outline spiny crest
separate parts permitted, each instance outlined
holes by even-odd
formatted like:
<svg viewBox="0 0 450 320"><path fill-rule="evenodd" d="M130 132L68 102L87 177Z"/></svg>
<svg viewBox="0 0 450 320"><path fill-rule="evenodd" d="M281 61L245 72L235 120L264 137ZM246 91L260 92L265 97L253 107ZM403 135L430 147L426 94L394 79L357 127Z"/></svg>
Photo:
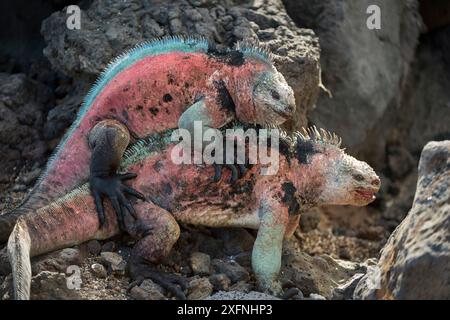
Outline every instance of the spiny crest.
<svg viewBox="0 0 450 320"><path fill-rule="evenodd" d="M205 37L183 36L178 35L176 36L168 36L156 38L137 45L121 54L112 60L102 72L86 96L83 106L88 106L98 93L98 90L102 88L110 79L125 68L143 57L154 55L177 50L185 50L191 52L195 51L206 52L209 46L208 42Z"/></svg>
<svg viewBox="0 0 450 320"><path fill-rule="evenodd" d="M35 214L38 214L42 212L50 212L55 213L59 212L58 210L62 207L68 202L73 201L74 199L79 202L80 201L81 201L80 206L85 204L83 199L78 199L77 197L81 195L85 195L90 193L89 188L89 184L85 183L66 194L49 204L43 207L38 209Z"/></svg>
<svg viewBox="0 0 450 320"><path fill-rule="evenodd" d="M183 46L194 48L199 48L208 49L208 42L206 38L200 36L198 37L176 35L178 36L167 36L155 38L151 40L138 44L132 48L126 51L112 60L101 74L100 78L107 74L110 70L117 67L123 61L127 59L131 56L135 54L143 51L147 51L145 55L150 55L160 53L160 51L165 52L167 47L171 50L178 47ZM149 50L154 52L148 52Z"/></svg>
<svg viewBox="0 0 450 320"><path fill-rule="evenodd" d="M334 133L321 128L318 129L315 125L307 128L302 127L301 131L296 131L291 134L289 134L277 125L270 124L264 127L269 130L268 132L270 135L270 130L278 130L279 134L280 141L285 144L288 145L291 150L294 150L296 146L300 141L305 142L320 143L325 144L339 148L342 144L342 140L339 136Z"/></svg>
<svg viewBox="0 0 450 320"><path fill-rule="evenodd" d="M334 146L340 149L341 143L342 145L342 140L339 136L332 132L326 130L322 128L317 129L316 125L308 128L302 128L301 132L297 131L293 133L295 136L303 141L309 141L322 143Z"/></svg>
<svg viewBox="0 0 450 320"><path fill-rule="evenodd" d="M270 49L265 45L260 44L259 41L253 40L242 40L244 41L239 41L235 44L234 49L243 53L247 56L254 57L265 62L270 65L273 65L274 58L272 53Z"/></svg>
<svg viewBox="0 0 450 320"><path fill-rule="evenodd" d="M145 138L139 140L130 146L125 150L123 158L121 164L121 170L125 170L128 167L138 162L151 155L159 152L168 146L172 142L171 139L172 134L175 129L170 129L160 133L156 133L149 136Z"/></svg>

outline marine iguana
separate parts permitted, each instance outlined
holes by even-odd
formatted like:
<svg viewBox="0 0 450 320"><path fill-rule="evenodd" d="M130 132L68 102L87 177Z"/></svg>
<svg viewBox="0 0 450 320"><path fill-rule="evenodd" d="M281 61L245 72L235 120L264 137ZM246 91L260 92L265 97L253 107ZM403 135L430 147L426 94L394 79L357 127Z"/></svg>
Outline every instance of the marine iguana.
<svg viewBox="0 0 450 320"><path fill-rule="evenodd" d="M127 151L122 162L122 169L137 174L137 178L131 182L131 186L142 191L151 201L135 203L137 221L128 216L125 221L127 232L139 239L131 252L130 271L132 278L144 277L150 278L183 299L185 294L174 284L181 283L178 279L150 268L146 263L155 263L168 254L180 234L178 223L210 227L244 227L258 230L252 253L252 267L260 289L271 292L280 292L280 287L276 280L281 264L282 240L291 236L298 225L301 211L320 205L350 205L363 206L373 201L380 186L380 179L369 165L348 155L339 147L340 139L335 135L314 127L292 136L285 135L279 148L279 169L277 175L260 175L261 164L256 164L247 171L243 178L232 184L223 181L231 175L230 171L225 172L217 187L211 189L209 177L215 169L211 166L199 165L175 165L171 159L171 153L175 145L169 143L169 135L157 135L141 141ZM106 220L104 228L99 229L99 222L95 213L95 204L89 192L89 184L84 184L45 207L38 209L36 213L20 217L8 241L7 249L13 272L15 299L28 299L30 292L31 270L30 257L95 239L106 239L120 232L112 207L108 202L105 208ZM257 147L248 143L248 149ZM278 152L273 148L270 152Z"/></svg>
<svg viewBox="0 0 450 320"><path fill-rule="evenodd" d="M176 36L158 39L138 46L116 58L105 70L87 95L75 121L65 135L48 163L44 172L30 193L18 208L0 217L0 243L7 240L17 218L21 215L46 205L90 179L92 195L95 199L101 225L104 219L102 198L107 197L112 201L121 226L125 212L134 213L131 203L126 199L125 194L143 198L142 194L123 184L123 180L134 178L133 174L117 175L117 169L124 151L131 139L142 139L153 133L179 127L193 130L193 121L201 121L205 128L219 128L235 119L248 123L267 124L281 124L295 112L295 101L293 90L273 65L270 52L253 44L239 43L232 49L219 50L204 39L191 37L185 38Z"/></svg>

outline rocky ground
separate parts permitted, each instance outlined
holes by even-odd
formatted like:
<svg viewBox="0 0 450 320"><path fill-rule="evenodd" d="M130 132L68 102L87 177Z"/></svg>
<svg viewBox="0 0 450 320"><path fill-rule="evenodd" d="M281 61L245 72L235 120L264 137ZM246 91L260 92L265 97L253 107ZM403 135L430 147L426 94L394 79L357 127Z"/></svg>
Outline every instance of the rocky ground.
<svg viewBox="0 0 450 320"><path fill-rule="evenodd" d="M33 264L32 299L171 299L172 295L149 279L137 285L131 284L127 274L127 263L132 244L125 239L115 239L107 242L92 241L74 248L69 248L38 258ZM203 299L223 291L248 293L256 290L254 278L251 271L250 258L254 237L250 232L242 229L220 229L214 230L184 229L178 242L170 255L157 268L183 277L188 281L187 299ZM334 287L344 283L356 273L364 273L368 265L374 264L371 260L359 263L333 258L329 254L319 253L309 254L302 248L301 241L293 240L285 244L282 270L280 276L280 280L284 288L286 299L301 299L305 298L318 299L332 299ZM67 290L67 281L72 282L68 266L80 266L81 286L79 290ZM10 299L11 277L7 276L0 290L3 299Z"/></svg>
<svg viewBox="0 0 450 320"><path fill-rule="evenodd" d="M70 123L90 85L112 57L144 40L171 34L200 34L220 45L230 45L242 39L257 39L274 51L276 64L295 91L298 113L285 128L294 129L307 124L316 124L342 135L347 151L372 165L381 176L382 186L376 202L365 208L328 207L303 213L296 235L285 245L281 278L287 299L352 298L352 293L362 276L377 263L387 272L394 264L398 275L409 257L395 264L388 261L385 250L380 253L385 243L392 248L400 245L391 233L404 219L413 204L419 172L417 168L421 151L428 141L450 139L450 94L448 90L450 83L450 21L444 10L413 0L392 3L388 0L366 1L312 1L308 0L210 1L177 0L166 3L154 0L113 2L107 6L101 0L78 1L83 11L82 29L77 31L66 29L64 7L77 1L36 1L36 8L18 0L0 12L33 13L32 18L23 20L12 14L1 18L1 31L15 25L16 37L0 33L4 45L0 51L0 152L2 156L0 175L0 213L18 205L40 175L47 159ZM139 285L130 285L126 268L131 242L125 237L104 242L93 242L51 254L34 262L33 299L163 299L172 297L149 279ZM254 238L253 231L196 229L185 226L172 254L158 267L188 279L188 299L223 297L240 299L257 294L248 258ZM383 294L375 294L358 284L357 298L406 297L399 284L385 276ZM365 8L374 1L385 14L381 31L368 30L365 26ZM67 290L65 274L69 265L81 266L81 290ZM435 258L448 255L445 234L437 240ZM0 279L0 297L8 299L11 278ZM423 195L428 191L418 188Z"/></svg>

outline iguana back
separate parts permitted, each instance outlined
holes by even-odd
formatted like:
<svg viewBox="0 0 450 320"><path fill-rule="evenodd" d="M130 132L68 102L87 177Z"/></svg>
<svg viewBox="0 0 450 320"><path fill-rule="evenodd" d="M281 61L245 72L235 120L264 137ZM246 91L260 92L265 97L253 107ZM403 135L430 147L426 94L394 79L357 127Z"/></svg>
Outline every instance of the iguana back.
<svg viewBox="0 0 450 320"><path fill-rule="evenodd" d="M213 102L208 107L208 115L215 129L223 126L240 112L245 121L258 122L270 122L272 116L289 115L295 105L292 90L287 84L286 99L270 87L282 82L281 94L283 93L285 81L273 66L268 53L257 47L245 46L218 52L204 39L172 37L157 40L138 46L115 59L102 74L87 95L74 122L61 141L48 163L44 172L22 205L8 214L0 216L0 242L6 240L13 226L17 216L41 207L87 181L91 156L87 137L91 129L98 123L106 119L114 119L125 125L135 139L147 137L149 134L177 127L179 119L183 112L200 99L207 97ZM259 98L260 104L270 106L275 105L279 102L289 105L289 111L277 109L273 113L255 108L255 86L257 81L261 82L262 89L268 89L263 94L271 96L270 99ZM266 75L260 80L262 74L269 74L269 79Z"/></svg>

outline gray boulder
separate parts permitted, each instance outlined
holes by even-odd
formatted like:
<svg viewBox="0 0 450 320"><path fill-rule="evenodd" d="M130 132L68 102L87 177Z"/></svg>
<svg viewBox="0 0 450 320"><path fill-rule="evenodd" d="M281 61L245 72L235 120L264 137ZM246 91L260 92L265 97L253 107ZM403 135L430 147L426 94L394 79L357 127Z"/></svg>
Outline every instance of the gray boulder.
<svg viewBox="0 0 450 320"><path fill-rule="evenodd" d="M396 106L399 92L403 85L402 81L409 69L409 65L412 60L422 24L418 11L418 1L412 0L405 1L373 0L354 1L350 0L337 1L331 0L283 0L288 13L299 26L313 29L320 38L323 83L331 93L331 98L324 90L319 97L316 108L309 117L314 123L334 131L341 135L346 146L354 150L361 148L369 137L370 131L380 120L387 108ZM369 16L366 12L369 5L379 5L381 12L381 30L368 30L366 22Z"/></svg>
<svg viewBox="0 0 450 320"><path fill-rule="evenodd" d="M356 287L354 294L354 299L450 299L450 149L450 140L440 142L431 142L426 145L422 153L419 165L419 178L413 206L408 215L392 234L381 252L381 256L375 269L365 275Z"/></svg>

